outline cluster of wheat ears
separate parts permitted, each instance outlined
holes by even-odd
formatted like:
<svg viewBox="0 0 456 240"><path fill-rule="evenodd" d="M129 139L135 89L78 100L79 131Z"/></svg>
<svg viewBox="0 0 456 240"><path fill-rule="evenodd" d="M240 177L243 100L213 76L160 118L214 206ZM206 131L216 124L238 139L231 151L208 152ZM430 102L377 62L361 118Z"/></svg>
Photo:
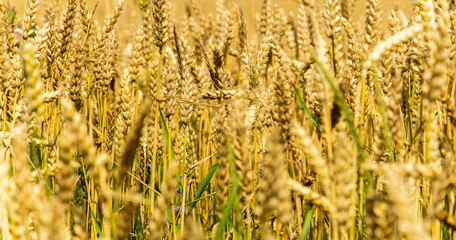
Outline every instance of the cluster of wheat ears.
<svg viewBox="0 0 456 240"><path fill-rule="evenodd" d="M28 0L23 19L17 20L14 9L0 0L0 225L1 239L258 239L456 239L456 176L455 172L456 126L455 90L456 86L456 3L451 0L417 0L410 19L397 9L383 9L381 0L366 0L365 21L353 20L354 0L325 0L323 4L309 0L297 0L295 16L274 5L271 0L263 0L254 29L247 29L241 8L228 0L218 0L215 14L204 14L198 0L188 0L186 11L177 18L173 13L172 0L139 0L138 31L114 28L127 0L119 0L111 14L101 24L93 19L96 8L89 7L87 0L43 1L38 12L39 0ZM127 42L119 41L119 34L131 35Z"/></svg>

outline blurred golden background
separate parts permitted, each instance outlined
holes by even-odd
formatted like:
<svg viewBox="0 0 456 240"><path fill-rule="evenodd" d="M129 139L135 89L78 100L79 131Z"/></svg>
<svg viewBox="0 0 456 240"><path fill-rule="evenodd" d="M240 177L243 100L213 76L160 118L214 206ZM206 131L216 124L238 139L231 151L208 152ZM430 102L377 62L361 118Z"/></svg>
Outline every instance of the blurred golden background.
<svg viewBox="0 0 456 240"><path fill-rule="evenodd" d="M121 29L119 37L122 42L127 38L134 35L138 26L140 17L139 4L139 0L127 0L125 8L118 21L115 29ZM246 21L248 31L251 37L256 29L255 22L255 16L259 14L261 7L261 0L226 0L236 4L242 7ZM415 1L409 0L383 0L383 21L387 19L389 13L389 9L396 8L403 12L408 18L414 9ZM98 0L98 5L95 14L95 20L102 24L107 15L111 13L118 0ZM297 10L300 4L298 0L272 0L272 3L282 8L289 13L296 15ZM187 4L189 4L190 0L169 0L173 9L173 13L176 19L180 19L185 10ZM17 12L17 23L21 23L27 0L13 1L15 0L7 0L10 6L13 6ZM354 14L354 19L362 23L364 21L365 5L366 0L355 0L356 4ZM216 0L197 0L200 4L205 14L214 14L215 10ZM39 13L44 13L47 1L54 1L62 10L67 2L64 0L41 0L39 6ZM97 2L96 0L87 0L87 1L92 12ZM40 25L44 16L39 15L37 20ZM325 0L314 0L318 4L323 4Z"/></svg>

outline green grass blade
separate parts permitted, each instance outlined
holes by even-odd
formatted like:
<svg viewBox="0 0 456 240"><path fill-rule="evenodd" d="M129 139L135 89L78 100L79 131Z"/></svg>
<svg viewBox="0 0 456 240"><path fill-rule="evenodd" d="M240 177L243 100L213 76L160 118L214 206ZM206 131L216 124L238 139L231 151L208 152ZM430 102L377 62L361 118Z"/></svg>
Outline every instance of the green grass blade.
<svg viewBox="0 0 456 240"><path fill-rule="evenodd" d="M302 98L294 85L293 86L295 94L297 97L298 101L303 108L306 114L311 120L316 127L321 131L323 131L323 129L320 124L313 116L310 111L306 106Z"/></svg>
<svg viewBox="0 0 456 240"><path fill-rule="evenodd" d="M309 206L309 208L306 213L303 225L302 233L300 239L303 240L304 240L307 235L310 228L311 219L312 215L312 206Z"/></svg>
<svg viewBox="0 0 456 240"><path fill-rule="evenodd" d="M163 129L164 133L165 140L166 142L166 146L170 149L171 161L175 161L175 153L173 147L173 146L170 142L170 136L161 110L159 106L159 111ZM177 180L179 189L182 190L182 184L179 170L177 170Z"/></svg>
<svg viewBox="0 0 456 240"><path fill-rule="evenodd" d="M239 186L239 179L238 181L237 179L233 181L233 186L227 205L223 211L223 215L221 219L215 235L215 240L219 240L221 237L223 233L223 231L230 217L230 212L233 207L236 200L238 190Z"/></svg>
<svg viewBox="0 0 456 240"><path fill-rule="evenodd" d="M351 134L356 144L357 148L359 161L357 161L357 177L359 181L361 175L360 173L361 165L366 158L363 152L363 147L361 142L359 138L358 132L354 124L354 120L346 104L342 94L334 83L332 78L318 59L313 55L312 59L323 74L328 83L329 83L335 97L336 102L340 108L342 113L349 128ZM363 204L361 197L364 193L364 186L365 182L360 182L357 186L357 192L362 192L358 196L356 207L356 216L359 210ZM368 187L372 185L373 181L372 175L369 173L367 173L366 179Z"/></svg>
<svg viewBox="0 0 456 240"><path fill-rule="evenodd" d="M171 160L174 161L175 161L175 155L174 150L172 144L170 144L170 139L169 132L166 125L162 112L159 106L159 111L161 119L162 127L163 127L164 135L166 142L167 147L170 148L171 154Z"/></svg>
<svg viewBox="0 0 456 240"><path fill-rule="evenodd" d="M360 163L364 162L365 158L363 151L361 142L359 138L358 132L354 124L354 119L350 112L348 107L345 102L344 97L335 84L332 78L328 73L322 64L318 60L315 56L312 56L312 59L323 74L325 78L330 85L332 91L336 100L337 105L340 107L342 114L348 125L351 134L356 144L360 161Z"/></svg>
<svg viewBox="0 0 456 240"><path fill-rule="evenodd" d="M103 238L103 235L102 230L99 223L98 222L90 206L88 206L89 208L89 212L90 210L91 217L95 225L95 227L97 231L98 236L99 238Z"/></svg>
<svg viewBox="0 0 456 240"><path fill-rule="evenodd" d="M200 198L206 189L215 173L218 166L218 163L216 163L209 169L208 173L199 187L196 195L192 201L190 201L190 202L194 201L194 202L190 204L190 210L188 211L191 211L196 204L198 202L194 200L196 200Z"/></svg>
<svg viewBox="0 0 456 240"><path fill-rule="evenodd" d="M230 162L230 174L232 178L233 188L231 189L228 201L223 212L222 218L220 220L219 225L217 229L216 234L214 239L217 240L221 238L223 234L224 230L227 225L228 222L231 221L231 211L234 207L237 202L238 198L238 189L240 184L240 180L238 176L233 172L235 172L234 165L234 153L231 144L228 144L229 151L228 158L228 162Z"/></svg>

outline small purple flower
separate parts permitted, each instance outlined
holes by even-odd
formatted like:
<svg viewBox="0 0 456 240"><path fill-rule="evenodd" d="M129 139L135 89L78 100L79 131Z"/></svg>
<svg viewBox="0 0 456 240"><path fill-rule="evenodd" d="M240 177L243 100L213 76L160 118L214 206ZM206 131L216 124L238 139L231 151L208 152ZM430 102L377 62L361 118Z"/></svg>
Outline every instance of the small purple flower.
<svg viewBox="0 0 456 240"><path fill-rule="evenodd" d="M150 163L148 161L147 165L147 169L150 170Z"/></svg>
<svg viewBox="0 0 456 240"><path fill-rule="evenodd" d="M176 189L176 194L181 194L181 190L180 189Z"/></svg>
<svg viewBox="0 0 456 240"><path fill-rule="evenodd" d="M182 178L184 176L179 175L179 178Z"/></svg>
<svg viewBox="0 0 456 240"><path fill-rule="evenodd" d="M12 31L17 34L22 35L23 33L22 29L18 28L16 28Z"/></svg>

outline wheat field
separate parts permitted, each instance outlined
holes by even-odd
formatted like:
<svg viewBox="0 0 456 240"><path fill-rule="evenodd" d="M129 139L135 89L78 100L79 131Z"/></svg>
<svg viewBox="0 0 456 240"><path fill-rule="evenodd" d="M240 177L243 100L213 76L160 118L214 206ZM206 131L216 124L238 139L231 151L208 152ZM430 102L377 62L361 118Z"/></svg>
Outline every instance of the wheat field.
<svg viewBox="0 0 456 240"><path fill-rule="evenodd" d="M0 0L0 239L171 239L175 240L230 239L368 240L393 239L427 240L456 239L456 174L455 170L456 130L456 1L450 0L385 1L379 0L285 0L281 1L181 0L92 1L82 0L28 0L16 5Z"/></svg>

